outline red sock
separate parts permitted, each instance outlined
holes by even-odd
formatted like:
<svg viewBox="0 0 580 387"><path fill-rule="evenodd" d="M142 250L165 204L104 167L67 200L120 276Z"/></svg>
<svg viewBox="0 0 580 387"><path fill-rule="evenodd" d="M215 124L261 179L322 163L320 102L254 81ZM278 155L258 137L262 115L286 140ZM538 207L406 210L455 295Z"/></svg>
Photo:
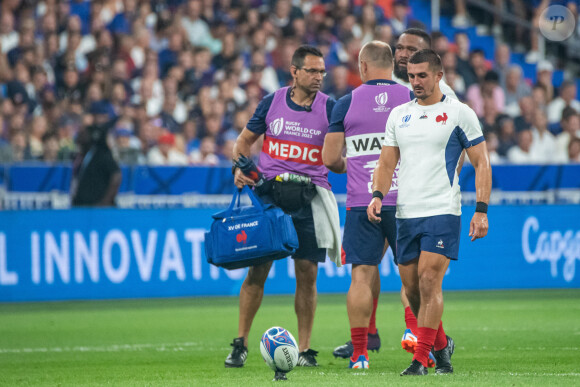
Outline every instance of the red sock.
<svg viewBox="0 0 580 387"><path fill-rule="evenodd" d="M417 327L417 333L418 341L413 359L413 360L417 360L426 367L428 367L428 357L435 340L437 334L437 330L426 327Z"/></svg>
<svg viewBox="0 0 580 387"><path fill-rule="evenodd" d="M443 322L440 322L436 337L434 344L434 351L438 351L446 347L447 345L447 337L443 328L442 323Z"/></svg>
<svg viewBox="0 0 580 387"><path fill-rule="evenodd" d="M373 301L373 308L369 323L368 332L370 334L375 334L377 333L376 322L376 313L378 302L378 298L374 298Z"/></svg>
<svg viewBox="0 0 580 387"><path fill-rule="evenodd" d="M406 328L411 330L414 334L416 334L417 328L417 320L410 307L406 307L405 310L405 318Z"/></svg>
<svg viewBox="0 0 580 387"><path fill-rule="evenodd" d="M368 357L367 349L368 337L368 327L360 327L358 328L351 328L351 339L353 344L354 350L352 360L356 361L360 355L364 355Z"/></svg>

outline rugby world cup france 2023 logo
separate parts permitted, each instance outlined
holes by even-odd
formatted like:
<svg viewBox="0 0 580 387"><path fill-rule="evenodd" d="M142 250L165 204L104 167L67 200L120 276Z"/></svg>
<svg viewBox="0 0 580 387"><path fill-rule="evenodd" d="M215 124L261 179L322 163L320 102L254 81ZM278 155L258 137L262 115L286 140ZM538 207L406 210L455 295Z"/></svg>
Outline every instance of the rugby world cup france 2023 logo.
<svg viewBox="0 0 580 387"><path fill-rule="evenodd" d="M375 101L378 106L373 109L376 112L387 112L391 109L384 106L386 105L388 100L388 95L386 91L375 96Z"/></svg>
<svg viewBox="0 0 580 387"><path fill-rule="evenodd" d="M278 136L281 132L283 128L284 124L284 119L282 118L278 118L274 120L269 124L269 125L271 133L275 136Z"/></svg>

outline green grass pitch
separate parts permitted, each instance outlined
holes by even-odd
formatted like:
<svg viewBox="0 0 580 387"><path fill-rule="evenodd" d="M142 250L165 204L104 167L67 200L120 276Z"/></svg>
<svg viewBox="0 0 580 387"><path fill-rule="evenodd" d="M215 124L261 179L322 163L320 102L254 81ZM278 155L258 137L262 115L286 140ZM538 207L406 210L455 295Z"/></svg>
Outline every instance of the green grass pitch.
<svg viewBox="0 0 580 387"><path fill-rule="evenodd" d="M297 335L292 296L266 296L251 331L248 361L243 369L225 369L223 363L230 349L229 344L237 332L237 298L211 298L0 304L0 385L141 385L251 386L272 384L273 372L264 364L259 351L259 338L267 328L279 324ZM443 318L447 333L456 340L456 351L452 359L456 371L454 375L436 376L432 371L427 377L403 378L398 375L410 363L411 357L399 346L404 327L403 311L396 293L381 294L377 319L382 345L380 352L371 354L371 370L348 370L346 361L332 358L332 348L345 342L349 334L344 295L320 295L311 346L319 352L319 368L297 368L288 374L287 385L414 385L567 386L580 385L580 289L562 290L468 292L445 292L446 306Z"/></svg>

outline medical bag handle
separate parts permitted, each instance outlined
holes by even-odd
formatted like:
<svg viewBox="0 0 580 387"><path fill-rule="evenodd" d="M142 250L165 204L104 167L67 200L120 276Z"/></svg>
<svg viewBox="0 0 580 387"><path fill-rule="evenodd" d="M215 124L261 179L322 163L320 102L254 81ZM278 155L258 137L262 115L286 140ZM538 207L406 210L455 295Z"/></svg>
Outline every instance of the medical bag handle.
<svg viewBox="0 0 580 387"><path fill-rule="evenodd" d="M232 214L233 210L241 207L240 202L242 193L248 194L253 206L260 212L264 212L265 207L261 199L257 197L253 190L249 188L246 184L242 189L236 189L229 207L223 214L224 216L228 216Z"/></svg>

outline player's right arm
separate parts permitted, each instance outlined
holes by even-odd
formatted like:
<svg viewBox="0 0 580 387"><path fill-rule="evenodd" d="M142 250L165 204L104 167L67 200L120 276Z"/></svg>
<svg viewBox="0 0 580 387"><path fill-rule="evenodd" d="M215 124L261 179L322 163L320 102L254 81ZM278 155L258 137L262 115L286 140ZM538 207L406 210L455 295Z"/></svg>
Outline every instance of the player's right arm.
<svg viewBox="0 0 580 387"><path fill-rule="evenodd" d="M347 165L345 157L343 156L343 152L345 140L344 132L335 132L326 134L322 151L322 159L325 166L331 171L339 174L346 173L346 169Z"/></svg>
<svg viewBox="0 0 580 387"><path fill-rule="evenodd" d="M380 222L380 215L382 207L382 198L387 195L391 185L393 174L400 157L399 145L396 138L395 130L398 114L396 114L398 108L395 108L391 113L387 121L385 133L385 138L377 164L373 174L373 197L367 208L367 214L369 221L376 223Z"/></svg>
<svg viewBox="0 0 580 387"><path fill-rule="evenodd" d="M352 99L352 94L347 94L338 100L332 111L328 132L326 135L322 151L322 157L324 165L331 171L337 173L346 173L347 165L346 159L343 154L345 143L345 126L344 121L349 109Z"/></svg>
<svg viewBox="0 0 580 387"><path fill-rule="evenodd" d="M238 137L235 144L233 148L233 155L236 160L240 154L249 157L251 152L250 149L252 145L256 142L261 135L244 128ZM244 185L253 185L255 184L253 180L242 173L242 171L236 167L234 175L234 181L235 185L239 188L243 188Z"/></svg>
<svg viewBox="0 0 580 387"><path fill-rule="evenodd" d="M400 155L399 147L394 146L383 146L381 152L378 162L373 175L373 197L367 209L368 220L376 224L381 221L380 215L382 207L382 198L387 195L391 185L393 174L398 162Z"/></svg>
<svg viewBox="0 0 580 387"><path fill-rule="evenodd" d="M266 117L272 103L274 96L273 92L262 99L258 105L253 115L238 137L234 145L232 155L234 161L237 160L240 154L250 158L251 147L267 130ZM234 168L234 183L239 188L243 188L244 185L254 185L254 181L243 174L239 168Z"/></svg>

